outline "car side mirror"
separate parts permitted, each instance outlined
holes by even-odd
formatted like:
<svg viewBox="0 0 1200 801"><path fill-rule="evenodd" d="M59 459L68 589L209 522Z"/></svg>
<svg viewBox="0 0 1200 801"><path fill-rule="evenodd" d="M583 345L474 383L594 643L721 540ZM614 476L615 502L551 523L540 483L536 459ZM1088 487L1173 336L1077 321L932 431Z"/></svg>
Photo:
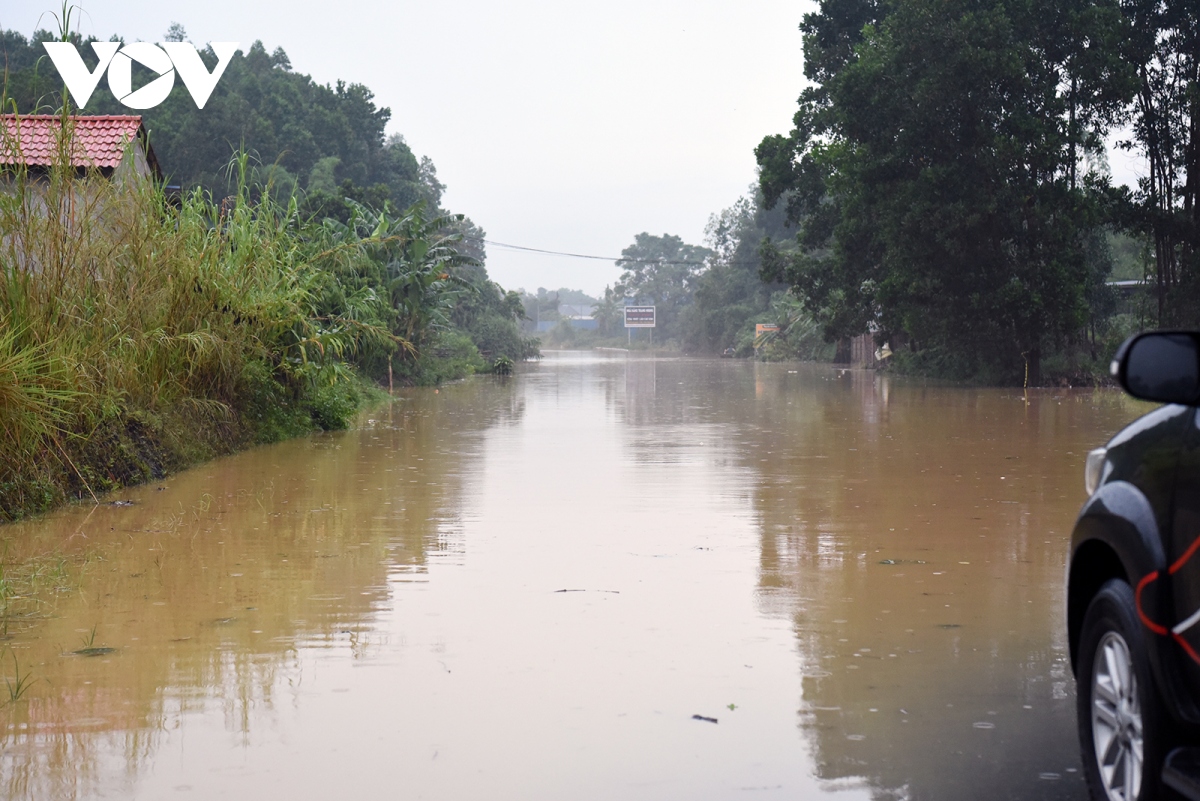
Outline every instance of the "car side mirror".
<svg viewBox="0 0 1200 801"><path fill-rule="evenodd" d="M1111 366L1112 375L1130 395L1141 399L1163 403L1195 405L1200 402L1200 334L1193 332L1147 332L1131 337L1118 349Z"/></svg>

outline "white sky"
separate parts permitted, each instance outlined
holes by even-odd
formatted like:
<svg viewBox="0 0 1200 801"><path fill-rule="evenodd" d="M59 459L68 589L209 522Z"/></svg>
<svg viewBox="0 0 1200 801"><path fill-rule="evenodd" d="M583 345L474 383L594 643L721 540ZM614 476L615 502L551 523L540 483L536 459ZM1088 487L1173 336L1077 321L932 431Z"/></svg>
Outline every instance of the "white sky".
<svg viewBox="0 0 1200 801"><path fill-rule="evenodd" d="M183 24L192 42L239 41L243 49L260 38L269 51L282 45L296 70L327 84L339 79L366 84L393 113L388 132L401 132L417 154L431 156L448 188L444 201L451 210L468 214L496 241L552 250L616 256L642 231L677 234L699 244L709 215L733 203L755 179L753 148L767 134L788 132L802 83L800 18L812 5L806 0L606 0L600 4L549 0L404 0L388 3L251 0L77 0L85 12L78 26L83 35L159 41L173 20ZM508 252L489 246L488 272L506 288L571 287L598 294L620 274L612 263ZM29 35L38 27L53 29L57 0L0 0L0 26Z"/></svg>
<svg viewBox="0 0 1200 801"><path fill-rule="evenodd" d="M390 3L259 0L76 0L84 11L78 26L82 34L159 42L172 21L183 24L192 42L239 41L243 49L260 38L269 51L282 45L296 70L327 84L339 79L366 84L393 114L388 133L401 132L417 154L431 156L448 190L443 202L451 210L468 214L495 241L543 249L616 256L642 231L676 234L699 245L708 216L733 203L755 179L753 148L767 134L788 132L803 81L800 18L815 6L811 0L606 0L601 4L552 0L402 0ZM506 288L571 287L598 294L620 274L612 263L515 252L489 246L488 272ZM30 35L37 27L54 29L55 0L0 0L0 26ZM1132 182L1138 164L1125 153L1112 153L1110 161L1115 181Z"/></svg>

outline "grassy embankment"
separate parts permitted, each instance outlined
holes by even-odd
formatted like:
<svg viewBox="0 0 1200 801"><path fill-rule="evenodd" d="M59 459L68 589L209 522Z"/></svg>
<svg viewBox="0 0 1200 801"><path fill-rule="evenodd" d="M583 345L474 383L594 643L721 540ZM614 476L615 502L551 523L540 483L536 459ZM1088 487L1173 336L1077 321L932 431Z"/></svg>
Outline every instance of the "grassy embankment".
<svg viewBox="0 0 1200 801"><path fill-rule="evenodd" d="M371 348L378 354L405 353L406 342L370 313L370 297L343 290L339 275L356 274L354 261L366 258L359 243L335 244L322 228L265 198L254 202L245 187L221 209L197 192L173 208L153 182L77 175L72 169L55 169L43 174L9 170L0 182L0 523L43 511L61 503L152 478L232 450L313 430L343 427L374 390L350 366L355 356Z"/></svg>

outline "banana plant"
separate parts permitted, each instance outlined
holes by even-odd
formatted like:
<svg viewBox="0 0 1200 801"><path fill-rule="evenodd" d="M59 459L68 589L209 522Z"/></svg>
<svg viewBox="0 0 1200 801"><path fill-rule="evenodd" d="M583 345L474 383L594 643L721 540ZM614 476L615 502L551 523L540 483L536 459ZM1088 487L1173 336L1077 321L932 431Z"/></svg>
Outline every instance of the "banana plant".
<svg viewBox="0 0 1200 801"><path fill-rule="evenodd" d="M411 346L405 350L415 356L432 335L450 326L450 314L458 297L463 293L475 291L471 285L455 274L456 268L479 264L476 260L461 253L456 246L463 238L453 227L464 219L464 215L438 215L427 218L425 202L418 202L397 217L386 202L383 209L378 211L348 200L352 210L350 220L344 224L328 218L324 223L337 242L355 246L372 261L381 267L380 288L394 312L393 334Z"/></svg>

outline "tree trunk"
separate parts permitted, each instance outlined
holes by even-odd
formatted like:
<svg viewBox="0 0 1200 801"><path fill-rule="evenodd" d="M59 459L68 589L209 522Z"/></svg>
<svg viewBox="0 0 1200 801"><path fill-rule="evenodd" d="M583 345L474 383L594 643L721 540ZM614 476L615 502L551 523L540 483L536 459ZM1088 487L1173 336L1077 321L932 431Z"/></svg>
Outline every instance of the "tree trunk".
<svg viewBox="0 0 1200 801"><path fill-rule="evenodd" d="M1072 193L1076 188L1078 156L1076 146L1076 104L1077 78L1073 75L1071 81L1068 138L1069 136L1069 154L1070 164L1069 183Z"/></svg>
<svg viewBox="0 0 1200 801"><path fill-rule="evenodd" d="M838 364L849 364L851 360L852 347L851 346L851 339L847 338L840 338L837 342L836 352L834 362Z"/></svg>

